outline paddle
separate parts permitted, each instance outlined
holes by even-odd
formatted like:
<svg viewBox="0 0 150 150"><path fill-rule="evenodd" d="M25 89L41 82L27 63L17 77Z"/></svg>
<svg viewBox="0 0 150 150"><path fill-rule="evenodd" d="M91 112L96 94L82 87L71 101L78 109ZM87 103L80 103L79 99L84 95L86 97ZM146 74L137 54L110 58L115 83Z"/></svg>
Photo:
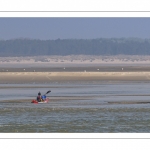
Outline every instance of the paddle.
<svg viewBox="0 0 150 150"><path fill-rule="evenodd" d="M47 93L43 95L45 95L51 92L50 90L46 92Z"/></svg>

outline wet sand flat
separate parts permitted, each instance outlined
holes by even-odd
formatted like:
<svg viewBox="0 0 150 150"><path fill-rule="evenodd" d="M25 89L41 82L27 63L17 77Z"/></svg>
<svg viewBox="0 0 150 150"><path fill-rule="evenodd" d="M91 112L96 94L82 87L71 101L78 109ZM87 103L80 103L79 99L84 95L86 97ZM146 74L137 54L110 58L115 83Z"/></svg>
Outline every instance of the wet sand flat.
<svg viewBox="0 0 150 150"><path fill-rule="evenodd" d="M57 65L52 66L52 64L48 66L41 66L37 64L35 65L37 66L27 66L17 67L15 63L14 65L6 67L3 66L2 68L0 65L0 72L86 72L84 71L89 72L150 72L150 65L118 65L94 65L90 64L84 65L83 64L66 66L67 64L63 66L61 65L63 64Z"/></svg>
<svg viewBox="0 0 150 150"><path fill-rule="evenodd" d="M50 97L49 103L56 102L60 102L68 100L70 101L73 100L85 100L90 99L93 97L88 97L84 96L86 97L82 96L84 97L78 96L80 97L74 96L62 96L60 97ZM108 101L102 104L98 104L101 105L114 105L118 104L122 105L126 104L130 105L131 104L149 104L150 102L150 100L145 101L141 100L142 101L136 100L133 100L129 101ZM0 101L1 105L3 103L31 103L32 99L21 99L19 100L2 100Z"/></svg>
<svg viewBox="0 0 150 150"><path fill-rule="evenodd" d="M118 81L149 81L150 79L150 72L0 72L0 83L37 83L47 83L55 81L103 81L107 80Z"/></svg>

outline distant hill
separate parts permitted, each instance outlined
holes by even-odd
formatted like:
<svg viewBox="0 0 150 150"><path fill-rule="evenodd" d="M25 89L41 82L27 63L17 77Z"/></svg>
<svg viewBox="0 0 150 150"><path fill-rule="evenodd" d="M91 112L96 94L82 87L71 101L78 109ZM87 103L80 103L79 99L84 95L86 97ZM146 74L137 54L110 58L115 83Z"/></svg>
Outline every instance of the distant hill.
<svg viewBox="0 0 150 150"><path fill-rule="evenodd" d="M29 56L50 55L63 55L61 56L70 55L150 55L150 39L127 38L100 38L98 39L67 39L47 40L42 40L22 39L2 40L0 42L0 56L6 56L4 57L11 56Z"/></svg>

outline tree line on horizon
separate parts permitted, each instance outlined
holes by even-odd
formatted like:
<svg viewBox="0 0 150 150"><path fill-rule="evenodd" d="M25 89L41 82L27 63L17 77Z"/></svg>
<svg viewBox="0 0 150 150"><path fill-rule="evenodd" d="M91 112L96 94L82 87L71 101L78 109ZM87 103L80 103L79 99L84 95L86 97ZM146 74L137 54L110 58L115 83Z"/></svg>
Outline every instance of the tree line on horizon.
<svg viewBox="0 0 150 150"><path fill-rule="evenodd" d="M63 56L68 55L150 55L150 39L129 38L100 38L98 39L66 39L48 40L20 39L4 40L0 40L0 56L8 57L23 56L30 56L51 55L59 55Z"/></svg>

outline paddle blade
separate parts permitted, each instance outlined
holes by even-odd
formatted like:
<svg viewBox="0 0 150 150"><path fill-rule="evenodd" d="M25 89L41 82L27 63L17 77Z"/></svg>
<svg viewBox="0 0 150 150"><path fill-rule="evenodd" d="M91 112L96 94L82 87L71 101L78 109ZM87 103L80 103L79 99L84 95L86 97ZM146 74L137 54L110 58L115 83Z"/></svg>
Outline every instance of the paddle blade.
<svg viewBox="0 0 150 150"><path fill-rule="evenodd" d="M47 94L51 92L52 91L47 91L46 95Z"/></svg>

